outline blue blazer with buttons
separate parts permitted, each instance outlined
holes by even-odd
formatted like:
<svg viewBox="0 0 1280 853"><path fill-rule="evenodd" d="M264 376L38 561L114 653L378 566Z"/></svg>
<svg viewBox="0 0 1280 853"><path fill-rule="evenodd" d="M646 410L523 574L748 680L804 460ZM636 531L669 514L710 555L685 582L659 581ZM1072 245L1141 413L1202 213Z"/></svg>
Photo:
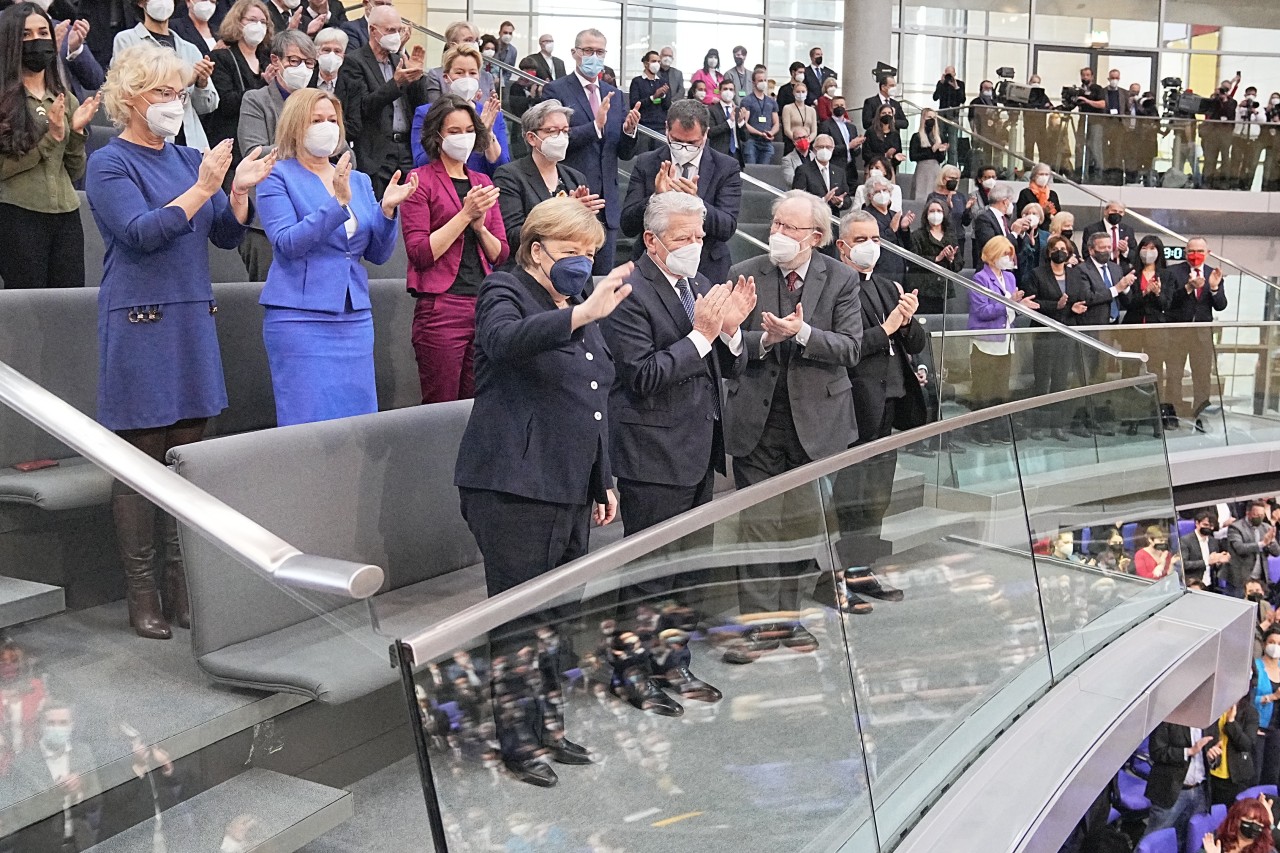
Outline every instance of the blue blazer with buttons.
<svg viewBox="0 0 1280 853"><path fill-rule="evenodd" d="M538 501L576 505L605 502L613 481L609 458L609 392L615 378L614 363L598 322L571 331L571 309L558 309L548 292L523 269L513 273L498 271L485 278L477 297L474 365L475 399L456 462L454 485L501 492ZM570 298L571 306L582 299Z"/></svg>
<svg viewBox="0 0 1280 853"><path fill-rule="evenodd" d="M295 159L279 161L257 189L257 211L275 255L260 300L261 305L337 313L344 311L349 297L352 310L369 309L368 276L360 258L382 265L390 258L398 236L398 218L387 219L375 197L368 174L353 170L350 175L351 197L349 208L358 222L353 236L347 237L345 225L348 216L321 180Z"/></svg>

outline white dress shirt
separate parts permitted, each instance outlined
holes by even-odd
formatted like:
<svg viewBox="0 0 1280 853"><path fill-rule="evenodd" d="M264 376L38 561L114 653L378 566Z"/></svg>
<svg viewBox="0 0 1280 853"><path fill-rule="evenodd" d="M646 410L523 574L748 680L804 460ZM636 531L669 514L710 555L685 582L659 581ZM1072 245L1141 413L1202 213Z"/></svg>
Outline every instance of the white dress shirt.
<svg viewBox="0 0 1280 853"><path fill-rule="evenodd" d="M695 328L686 336L696 347L700 357L704 358L711 352L713 345L702 333ZM722 331L718 336L728 347L735 357L742 353L743 343L742 333L739 327L733 336L725 335ZM680 295L680 290L677 284L682 277L672 275L659 264L655 258L655 265L666 278L679 299ZM689 285L696 301L696 293L692 289L692 280Z"/></svg>
<svg viewBox="0 0 1280 853"><path fill-rule="evenodd" d="M1204 760L1203 749L1193 754L1191 748L1187 748L1186 753L1190 760L1187 773L1184 779L1184 785L1198 785L1204 782L1207 775ZM1193 745L1203 737L1203 729L1192 727L1190 732Z"/></svg>

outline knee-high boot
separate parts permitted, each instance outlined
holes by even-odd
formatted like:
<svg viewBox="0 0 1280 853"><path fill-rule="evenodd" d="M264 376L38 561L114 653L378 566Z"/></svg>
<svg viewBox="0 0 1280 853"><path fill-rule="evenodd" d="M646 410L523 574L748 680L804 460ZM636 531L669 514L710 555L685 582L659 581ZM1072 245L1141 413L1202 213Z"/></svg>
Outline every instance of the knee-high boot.
<svg viewBox="0 0 1280 853"><path fill-rule="evenodd" d="M125 570L130 624L139 636L152 639L168 639L172 637L172 631L162 612L159 593L156 586L154 569L155 553L155 507L149 500L137 493L113 496L113 511L121 560Z"/></svg>
<svg viewBox="0 0 1280 853"><path fill-rule="evenodd" d="M160 512L161 538L164 554L164 570L162 600L164 615L172 625L185 629L190 628L190 614L187 582L177 526L176 519L166 512Z"/></svg>

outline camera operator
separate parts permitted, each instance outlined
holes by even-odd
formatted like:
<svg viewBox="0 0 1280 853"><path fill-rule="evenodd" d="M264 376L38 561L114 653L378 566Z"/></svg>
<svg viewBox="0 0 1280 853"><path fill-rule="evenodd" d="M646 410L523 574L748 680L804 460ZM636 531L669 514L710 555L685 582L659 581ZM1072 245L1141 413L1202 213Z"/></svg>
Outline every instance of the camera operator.
<svg viewBox="0 0 1280 853"><path fill-rule="evenodd" d="M1251 188L1259 160L1262 125L1265 119L1264 105L1258 100L1256 86L1246 87L1245 96L1238 104L1231 153L1231 163L1229 174L1235 189L1247 190Z"/></svg>
<svg viewBox="0 0 1280 853"><path fill-rule="evenodd" d="M1058 168L1057 147L1049 136L1048 112L1054 108L1043 88L1039 75L1031 75L1027 82L1033 91L1022 113L1024 137L1024 147L1022 153L1026 159L1049 163L1054 169Z"/></svg>
<svg viewBox="0 0 1280 853"><path fill-rule="evenodd" d="M1123 166L1126 182L1154 186L1155 180L1153 165L1157 155L1158 122L1154 121L1159 115L1155 96L1149 92L1143 93L1138 83L1130 84L1124 110L1126 138L1123 150L1124 159Z"/></svg>
<svg viewBox="0 0 1280 853"><path fill-rule="evenodd" d="M1079 160L1079 180L1084 183L1090 177L1100 177L1103 166L1103 154L1105 145L1104 124L1099 117L1105 115L1107 107L1104 90L1094 80L1094 71L1086 66L1080 70L1081 80L1079 89L1074 91L1069 104L1064 90L1064 110L1076 109L1083 115L1076 134L1076 148Z"/></svg>
<svg viewBox="0 0 1280 853"><path fill-rule="evenodd" d="M972 100L968 112L970 130L976 136L971 141L971 154L972 172L980 165L998 162L999 155L996 146L1007 147L1009 141L1007 117L996 102L993 82L984 79L980 85L979 95Z"/></svg>
<svg viewBox="0 0 1280 853"><path fill-rule="evenodd" d="M1272 92L1265 112L1266 123L1262 131L1261 144L1265 154L1262 187L1263 192L1280 191L1280 92Z"/></svg>
<svg viewBox="0 0 1280 853"><path fill-rule="evenodd" d="M960 109L965 103L965 88L964 81L958 79L954 66L947 66L939 79L932 97L938 103L940 114L950 121L958 124L960 120ZM945 122L940 122L940 132L943 143L948 143L947 162L954 164L958 162L954 126Z"/></svg>
<svg viewBox="0 0 1280 853"><path fill-rule="evenodd" d="M1203 182L1206 187L1217 189L1229 188L1228 178L1233 125L1236 120L1238 105L1234 98L1240 79L1238 71L1234 81L1224 80L1209 101L1205 114L1205 120L1200 127L1204 161L1203 168Z"/></svg>

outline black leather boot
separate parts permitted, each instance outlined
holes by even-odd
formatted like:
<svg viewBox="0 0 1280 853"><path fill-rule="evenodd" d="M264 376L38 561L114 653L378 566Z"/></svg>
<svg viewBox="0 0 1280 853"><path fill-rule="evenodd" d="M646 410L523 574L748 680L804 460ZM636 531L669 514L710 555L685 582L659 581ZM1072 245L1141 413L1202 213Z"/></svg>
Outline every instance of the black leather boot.
<svg viewBox="0 0 1280 853"><path fill-rule="evenodd" d="M190 611L185 566L181 550L176 521L170 514L162 512L161 517L162 544L164 549L164 570L162 602L164 615L172 625L185 629L190 629Z"/></svg>
<svg viewBox="0 0 1280 853"><path fill-rule="evenodd" d="M120 556L126 575L127 599L130 625L140 637L152 639L168 639L172 637L172 631L162 611L160 596L156 586L154 571L155 507L148 499L135 493L113 496L113 510Z"/></svg>

